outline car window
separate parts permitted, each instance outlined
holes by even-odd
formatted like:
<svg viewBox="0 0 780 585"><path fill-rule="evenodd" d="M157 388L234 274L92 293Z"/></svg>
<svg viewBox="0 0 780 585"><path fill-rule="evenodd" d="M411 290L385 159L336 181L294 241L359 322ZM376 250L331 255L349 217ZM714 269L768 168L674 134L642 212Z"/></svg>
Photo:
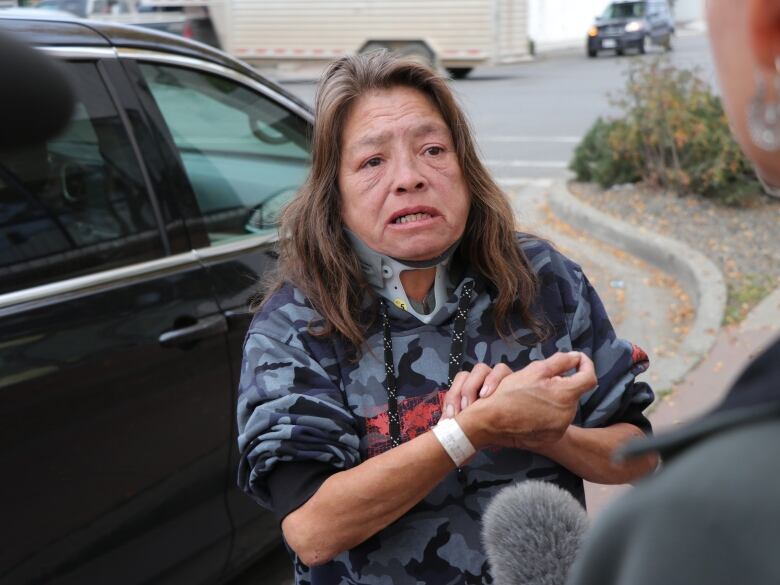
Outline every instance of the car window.
<svg viewBox="0 0 780 585"><path fill-rule="evenodd" d="M0 153L0 293L8 292L155 258L164 254L161 236L150 199L141 178L141 172L124 127L95 64L82 62L64 64L77 94L78 102L70 123L59 136L37 146Z"/></svg>
<svg viewBox="0 0 780 585"><path fill-rule="evenodd" d="M160 64L142 64L141 69L176 144L203 215L212 245L277 229L280 210L293 196L306 177L310 164L308 125L304 120L262 95L232 80L204 72Z"/></svg>
<svg viewBox="0 0 780 585"><path fill-rule="evenodd" d="M644 16L646 11L646 2L622 2L610 4L605 10L602 16L603 19L626 18L639 18Z"/></svg>

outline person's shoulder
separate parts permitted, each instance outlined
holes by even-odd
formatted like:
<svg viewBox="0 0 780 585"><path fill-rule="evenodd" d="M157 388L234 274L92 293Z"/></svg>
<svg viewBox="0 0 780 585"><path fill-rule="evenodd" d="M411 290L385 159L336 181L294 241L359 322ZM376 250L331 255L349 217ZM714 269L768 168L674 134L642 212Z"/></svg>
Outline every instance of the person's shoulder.
<svg viewBox="0 0 780 585"><path fill-rule="evenodd" d="M291 283L285 282L266 298L252 320L248 334L261 333L284 341L295 335L299 335L309 331L311 327L322 323L322 317L313 307L303 292Z"/></svg>
<svg viewBox="0 0 780 585"><path fill-rule="evenodd" d="M780 418L776 417L768 420L757 421L730 429L723 429L688 447L664 464L660 472L639 482L626 497L621 498L610 508L615 518L636 518L636 514L646 514L648 510L663 511L663 520L671 526L678 523L680 515L696 513L705 517L717 510L734 514L738 509L747 514L754 503L770 499L780 515L780 501L775 497L780 489L780 469L776 464L776 453L767 446L780 442Z"/></svg>
<svg viewBox="0 0 780 585"><path fill-rule="evenodd" d="M780 474L773 445L780 441L780 417L717 433L678 454L655 475L644 479L604 510L593 527L579 559L578 577L571 580L574 585L597 582L591 573L618 572L624 559L647 557L646 567L633 567L634 574L622 573L628 583L735 583L732 573L762 571L761 567L751 567L746 556L729 556L729 549L744 550L776 542L777 518L780 513ZM674 574L686 566L700 573L708 563L716 563L723 572L720 579L675 580ZM767 555L763 567L780 571L780 561ZM770 582L766 580L745 578L744 582ZM665 558L666 562L653 566L658 558ZM667 549L675 546L684 541L685 547ZM609 579L598 579L602 583L616 582Z"/></svg>
<svg viewBox="0 0 780 585"><path fill-rule="evenodd" d="M562 253L548 240L523 232L516 232L515 235L518 246L525 256L533 270L541 276L549 275L559 277L564 277L570 281L572 277L581 278L582 270L580 266Z"/></svg>
<svg viewBox="0 0 780 585"><path fill-rule="evenodd" d="M767 409L771 414L765 418L757 414L755 419L732 428L726 427L695 443L674 457L665 467L665 472L658 483L657 489L662 492L682 490L684 486L700 487L711 497L724 497L724 504L731 497L726 490L717 491L712 489L713 484L720 484L728 478L730 489L744 493L756 493L772 485L772 490L780 490L780 468L776 464L776 452L766 447L780 443L780 417L775 409Z"/></svg>

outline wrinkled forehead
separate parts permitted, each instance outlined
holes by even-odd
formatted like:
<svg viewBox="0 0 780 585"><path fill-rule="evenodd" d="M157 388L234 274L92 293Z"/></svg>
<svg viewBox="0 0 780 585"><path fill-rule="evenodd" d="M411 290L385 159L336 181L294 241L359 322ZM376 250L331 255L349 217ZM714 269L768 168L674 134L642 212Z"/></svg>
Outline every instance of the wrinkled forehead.
<svg viewBox="0 0 780 585"><path fill-rule="evenodd" d="M352 100L342 119L339 140L341 148L351 150L355 148L377 146L389 140L397 130L403 128L405 135L413 139L431 136L444 139L451 138L452 132L439 106L431 96L418 89L405 86L394 86L386 89L377 89L366 92Z"/></svg>

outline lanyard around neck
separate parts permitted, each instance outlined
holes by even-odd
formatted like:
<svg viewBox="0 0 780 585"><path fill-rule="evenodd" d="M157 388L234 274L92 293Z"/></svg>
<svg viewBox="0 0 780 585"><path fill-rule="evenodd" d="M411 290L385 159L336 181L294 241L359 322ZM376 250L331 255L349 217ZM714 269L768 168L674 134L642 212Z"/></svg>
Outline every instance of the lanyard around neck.
<svg viewBox="0 0 780 585"><path fill-rule="evenodd" d="M380 299L380 307L383 329L383 342L385 369L386 376L385 387L388 397L388 415L392 448L401 444L401 434L397 396L397 382L395 371L390 323L385 299ZM451 386L455 375L461 370L463 359L463 350L465 338L465 330L468 311L471 301L474 283L469 280L464 284L453 322L453 332L448 363L448 372L447 389Z"/></svg>

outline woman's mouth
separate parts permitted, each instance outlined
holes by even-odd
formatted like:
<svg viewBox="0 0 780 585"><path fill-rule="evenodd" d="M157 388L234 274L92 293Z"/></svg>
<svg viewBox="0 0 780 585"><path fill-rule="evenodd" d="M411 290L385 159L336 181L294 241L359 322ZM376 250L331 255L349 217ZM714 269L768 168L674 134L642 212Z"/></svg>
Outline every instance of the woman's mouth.
<svg viewBox="0 0 780 585"><path fill-rule="evenodd" d="M425 213L413 213L396 218L393 222L395 224L405 224L432 218L431 214Z"/></svg>

